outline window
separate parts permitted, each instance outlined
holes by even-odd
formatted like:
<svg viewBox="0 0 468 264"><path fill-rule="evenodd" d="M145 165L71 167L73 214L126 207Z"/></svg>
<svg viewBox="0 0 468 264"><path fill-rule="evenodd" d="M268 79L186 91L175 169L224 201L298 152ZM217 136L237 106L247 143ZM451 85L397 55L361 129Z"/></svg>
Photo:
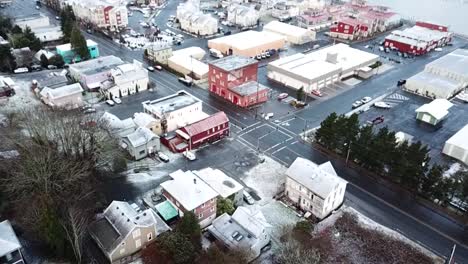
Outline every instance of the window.
<svg viewBox="0 0 468 264"><path fill-rule="evenodd" d="M12 254L11 253L7 253L6 256L7 261L13 260L12 259Z"/></svg>
<svg viewBox="0 0 468 264"><path fill-rule="evenodd" d="M212 72L214 73L212 74L216 74L216 70L214 68Z"/></svg>
<svg viewBox="0 0 468 264"><path fill-rule="evenodd" d="M138 153L141 155L145 154L145 150L142 150Z"/></svg>
<svg viewBox="0 0 468 264"><path fill-rule="evenodd" d="M211 207L210 210L210 212L214 212L214 207Z"/></svg>
<svg viewBox="0 0 468 264"><path fill-rule="evenodd" d="M203 209L205 207L205 203L204 202L201 206Z"/></svg>
<svg viewBox="0 0 468 264"><path fill-rule="evenodd" d="M302 191L302 188L299 184L299 191Z"/></svg>
<svg viewBox="0 0 468 264"><path fill-rule="evenodd" d="M136 229L132 234L134 239L140 236L141 235L140 230L141 229Z"/></svg>
<svg viewBox="0 0 468 264"><path fill-rule="evenodd" d="M139 239L138 238L135 242L135 246L136 248L140 248L141 246L141 240Z"/></svg>
<svg viewBox="0 0 468 264"><path fill-rule="evenodd" d="M200 219L203 217L203 213L200 213L198 216L199 220Z"/></svg>
<svg viewBox="0 0 468 264"><path fill-rule="evenodd" d="M151 232L147 234L147 240L150 241L151 241L153 237L152 238L152 233Z"/></svg>

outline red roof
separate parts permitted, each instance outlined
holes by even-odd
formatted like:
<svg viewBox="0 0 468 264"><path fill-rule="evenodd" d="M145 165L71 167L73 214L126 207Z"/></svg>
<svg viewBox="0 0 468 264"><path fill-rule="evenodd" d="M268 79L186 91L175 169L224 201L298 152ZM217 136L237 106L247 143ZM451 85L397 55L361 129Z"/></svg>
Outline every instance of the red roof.
<svg viewBox="0 0 468 264"><path fill-rule="evenodd" d="M339 23L341 23L354 26L362 25L364 24L365 26L366 22L365 24L364 22L357 19L352 18L348 17L346 18L342 18L344 19L339 20Z"/></svg>
<svg viewBox="0 0 468 264"><path fill-rule="evenodd" d="M214 114L208 117L190 125L183 128L184 131L191 137L223 124L229 122L229 120L227 116L224 112L221 111Z"/></svg>

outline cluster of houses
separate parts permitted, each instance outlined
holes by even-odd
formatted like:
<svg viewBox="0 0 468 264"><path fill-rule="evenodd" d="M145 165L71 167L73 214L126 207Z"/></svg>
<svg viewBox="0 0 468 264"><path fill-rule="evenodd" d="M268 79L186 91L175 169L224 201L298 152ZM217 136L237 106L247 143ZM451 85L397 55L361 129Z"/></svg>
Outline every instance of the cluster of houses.
<svg viewBox="0 0 468 264"><path fill-rule="evenodd" d="M169 174L170 179L161 184L160 198L154 203L148 203L148 208L143 208L136 204L122 201L114 201L101 213L97 215L96 219L91 225L88 230L92 238L111 263L128 263L138 257L138 253L148 245L154 242L159 235L165 232L171 232L171 227L188 212L192 212L198 220L200 227L228 250L241 249L248 253L249 260L256 259L270 242L270 230L271 226L261 211L254 206L248 206L243 204L244 186L221 170L208 167L199 170L187 171L178 170ZM302 158L297 158L285 173L285 193L286 201L302 211L305 218L313 216L317 219L322 219L328 216L343 203L347 182L338 176L330 162L319 165ZM22 247L10 222L6 220L0 223L0 262L20 264L25 262L21 251ZM236 208L232 215L227 213L217 214L217 199L230 199Z"/></svg>
<svg viewBox="0 0 468 264"><path fill-rule="evenodd" d="M186 31L197 35L198 36L209 36L218 33L218 20L210 14L203 13L200 9L200 3L195 1L189 1L180 4L177 8L176 16L180 24L181 28Z"/></svg>

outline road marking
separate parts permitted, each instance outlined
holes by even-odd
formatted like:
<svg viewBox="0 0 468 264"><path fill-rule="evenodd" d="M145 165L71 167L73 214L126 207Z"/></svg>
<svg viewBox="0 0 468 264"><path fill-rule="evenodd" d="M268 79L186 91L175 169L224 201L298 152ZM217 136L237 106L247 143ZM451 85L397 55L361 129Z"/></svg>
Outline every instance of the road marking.
<svg viewBox="0 0 468 264"><path fill-rule="evenodd" d="M279 149L271 153L271 155L273 155L278 152L281 151L287 147L285 146L284 146Z"/></svg>

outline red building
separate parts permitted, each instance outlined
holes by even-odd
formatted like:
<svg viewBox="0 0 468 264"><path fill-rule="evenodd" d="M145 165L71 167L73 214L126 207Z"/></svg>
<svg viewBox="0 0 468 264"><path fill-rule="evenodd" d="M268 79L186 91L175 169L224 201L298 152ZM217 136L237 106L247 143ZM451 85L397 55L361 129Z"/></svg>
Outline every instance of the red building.
<svg viewBox="0 0 468 264"><path fill-rule="evenodd" d="M448 27L424 22L417 22L415 26L402 30L395 30L388 36L386 38L384 42L384 46L405 53L416 55L422 55L438 47L444 46L452 40L453 33L448 32Z"/></svg>
<svg viewBox="0 0 468 264"><path fill-rule="evenodd" d="M258 64L257 60L247 57L236 55L225 57L209 63L209 74L208 72L209 88L210 92L222 97L234 104L242 107L246 107L268 101L268 88L257 83L257 78Z"/></svg>
<svg viewBox="0 0 468 264"><path fill-rule="evenodd" d="M367 37L369 33L369 26L365 22L355 18L347 17L338 21L338 23L330 28L330 36L335 38L339 38L347 40L355 40L360 38Z"/></svg>
<svg viewBox="0 0 468 264"><path fill-rule="evenodd" d="M206 143L214 142L228 136L230 132L229 125L229 120L227 116L224 112L219 112L192 124L179 129L172 133L162 137L160 142L166 146L174 152L182 152L188 149L194 149Z"/></svg>

